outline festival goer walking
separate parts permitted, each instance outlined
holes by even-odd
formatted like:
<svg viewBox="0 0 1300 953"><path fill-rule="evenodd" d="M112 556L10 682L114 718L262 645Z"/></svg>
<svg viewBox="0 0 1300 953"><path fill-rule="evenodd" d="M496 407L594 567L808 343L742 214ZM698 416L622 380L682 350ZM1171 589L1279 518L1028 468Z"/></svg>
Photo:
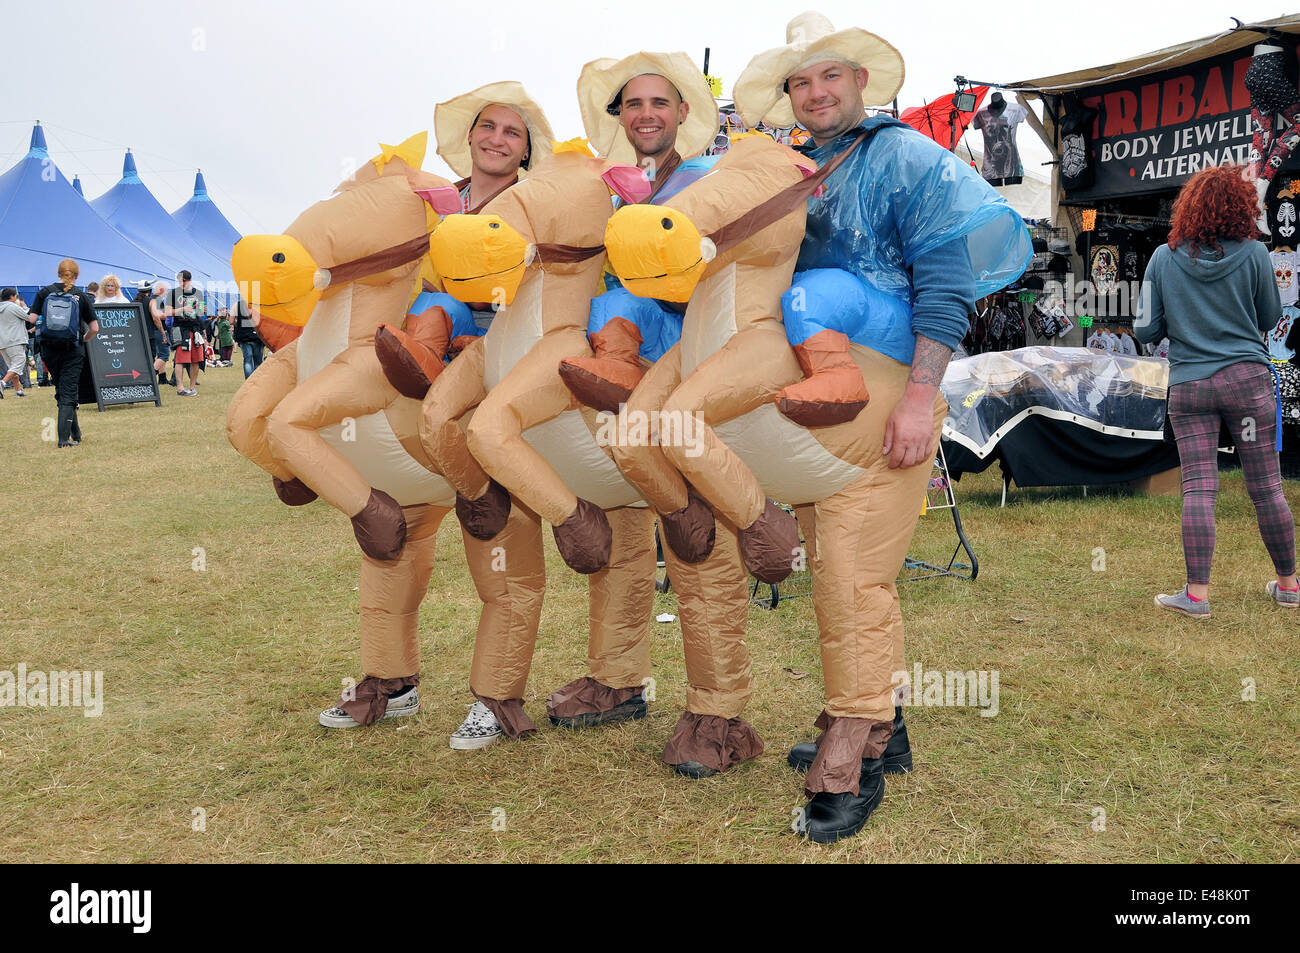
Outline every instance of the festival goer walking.
<svg viewBox="0 0 1300 953"><path fill-rule="evenodd" d="M80 265L69 257L58 264L58 281L43 288L37 293L29 313L31 318L40 321L42 357L55 383L58 412L58 447L79 446L81 435L77 413L80 377L85 358L83 342L98 333L100 327L94 315L92 298L75 287Z"/></svg>
<svg viewBox="0 0 1300 953"><path fill-rule="evenodd" d="M1262 538L1277 575L1264 589L1274 603L1294 610L1300 603L1300 586L1297 582L1293 517L1283 494L1276 442L1277 410L1272 370L1262 335L1272 330L1281 318L1282 307L1268 248L1256 239L1257 196L1241 167L1224 166L1201 170L1184 185L1176 200L1168 243L1156 249L1146 270L1135 333L1144 344L1169 337L1168 412L1177 443L1182 471L1183 503L1181 522L1187 584L1176 593L1156 595L1156 606L1199 619L1210 617L1208 592L1214 547L1220 427L1226 425L1234 440Z"/></svg>
<svg viewBox="0 0 1300 953"><path fill-rule="evenodd" d="M228 309L221 308L215 320L214 331L215 345L218 349L219 359L219 366L227 367L231 366L231 356L233 351L234 341Z"/></svg>
<svg viewBox="0 0 1300 953"><path fill-rule="evenodd" d="M13 288L4 288L0 293L0 355L5 365L5 372L0 384L0 399L4 398L4 387L14 389L17 397L25 397L22 381L27 365L27 347L29 319L28 311L18 303L17 291Z"/></svg>
<svg viewBox="0 0 1300 953"><path fill-rule="evenodd" d="M166 313L173 318L173 324L179 332L179 343L175 349L174 371L178 396L198 396L197 379L205 359L202 329L201 298L198 289L193 286L191 272L183 269L177 276L178 286L166 297ZM188 388L183 385L188 377Z"/></svg>
<svg viewBox="0 0 1300 953"><path fill-rule="evenodd" d="M262 362L264 350L264 343L258 335L255 323L246 303L241 298L236 303L235 326L232 340L240 347L243 358L244 378L248 378Z"/></svg>

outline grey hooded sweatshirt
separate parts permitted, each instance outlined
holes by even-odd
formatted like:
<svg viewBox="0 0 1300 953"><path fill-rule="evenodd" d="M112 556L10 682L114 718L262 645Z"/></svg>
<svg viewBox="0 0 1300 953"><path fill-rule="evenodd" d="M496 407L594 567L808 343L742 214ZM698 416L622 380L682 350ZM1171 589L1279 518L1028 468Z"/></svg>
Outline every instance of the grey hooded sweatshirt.
<svg viewBox="0 0 1300 953"><path fill-rule="evenodd" d="M1169 336L1170 385L1209 378L1218 371L1240 362L1270 363L1262 335L1275 327L1281 316L1281 303L1267 246L1253 241L1222 241L1222 254L1211 248L1202 248L1194 259L1186 243L1172 250L1165 244L1156 249L1148 264L1134 326L1135 335L1144 343L1154 343Z"/></svg>

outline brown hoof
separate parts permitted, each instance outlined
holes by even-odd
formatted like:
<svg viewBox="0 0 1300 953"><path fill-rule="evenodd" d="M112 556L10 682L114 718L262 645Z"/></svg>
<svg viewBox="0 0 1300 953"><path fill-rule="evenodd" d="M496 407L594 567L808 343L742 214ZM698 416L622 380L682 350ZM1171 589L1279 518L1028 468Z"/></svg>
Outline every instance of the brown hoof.
<svg viewBox="0 0 1300 953"><path fill-rule="evenodd" d="M582 403L597 410L617 414L621 404L625 404L643 374L642 368L618 360L580 357L561 360L559 367L560 376L573 395Z"/></svg>
<svg viewBox="0 0 1300 953"><path fill-rule="evenodd" d="M360 513L351 518L355 536L364 554L374 559L386 561L398 558L403 550L407 529L405 518L400 505L390 496L382 491L372 488L368 502Z"/></svg>
<svg viewBox="0 0 1300 953"><path fill-rule="evenodd" d="M778 408L781 413L793 422L805 427L817 427L833 425L853 421L867 405L867 401L840 402L804 401L782 397L778 401Z"/></svg>
<svg viewBox="0 0 1300 953"><path fill-rule="evenodd" d="M295 476L286 482L273 476L273 486L277 495L282 502L291 506L298 506L310 503L318 498L317 493Z"/></svg>
<svg viewBox="0 0 1300 953"><path fill-rule="evenodd" d="M487 489L478 499L471 499L457 493L455 505L456 514L466 532L475 539L486 541L497 535L506 525L511 507L511 502L509 494L502 485L491 479Z"/></svg>
<svg viewBox="0 0 1300 953"><path fill-rule="evenodd" d="M779 583L791 575L800 544L798 524L793 516L768 498L763 514L749 527L738 531L739 546L743 562L751 574L763 583Z"/></svg>
<svg viewBox="0 0 1300 953"><path fill-rule="evenodd" d="M716 536L716 524L710 505L693 491L688 490L688 504L680 510L659 516L663 539L676 555L686 563L697 563L704 561L712 552Z"/></svg>
<svg viewBox="0 0 1300 953"><path fill-rule="evenodd" d="M587 500L579 499L576 509L564 522L553 527L553 533L561 556L569 567L580 574L593 574L608 566L612 551L612 530L603 510Z"/></svg>
<svg viewBox="0 0 1300 953"><path fill-rule="evenodd" d="M399 329L383 323L375 333L375 352L384 373L390 384L403 396L421 401L443 366L428 348Z"/></svg>

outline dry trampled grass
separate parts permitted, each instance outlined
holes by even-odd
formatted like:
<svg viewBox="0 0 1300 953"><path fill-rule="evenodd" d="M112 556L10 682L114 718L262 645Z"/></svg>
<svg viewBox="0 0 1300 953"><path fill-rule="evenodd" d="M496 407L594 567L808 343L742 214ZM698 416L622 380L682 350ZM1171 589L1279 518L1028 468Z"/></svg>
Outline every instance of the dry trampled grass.
<svg viewBox="0 0 1300 953"><path fill-rule="evenodd" d="M54 415L51 391L0 403L5 525L26 528L5 546L1 587L5 638L0 670L102 670L105 700L101 718L66 708L0 708L0 846L15 861L952 861L1285 861L1300 855L1296 618L1264 599L1269 566L1239 474L1224 475L1211 621L1198 623L1155 611L1151 595L1181 584L1177 498L1017 490L1004 510L992 472L957 485L964 520L983 567L975 584L945 578L902 586L910 660L936 670L997 670L1000 692L996 718L969 707L912 708L908 714L918 771L888 780L887 800L860 837L831 848L802 843L789 831L802 786L783 758L790 744L810 738L822 691L815 621L808 597L749 613L755 690L747 715L768 744L764 756L725 775L695 784L676 777L657 759L684 703L678 624L652 624L657 699L644 722L566 733L545 726L546 693L585 671L585 582L561 564L548 539L549 587L526 706L542 727L532 738L468 754L450 751L446 741L472 700L466 686L477 608L453 517L440 530L440 559L421 613L423 710L418 717L351 732L325 732L315 718L357 670L357 550L346 519L323 503L290 510L275 499L267 478L224 441L224 407L242 379L239 368L209 370L199 398L82 414L85 443L66 451L41 441L41 418ZM945 559L954 539L946 513L923 517L912 554ZM657 611L675 611L672 594L657 597ZM1254 680L1256 700L1242 700L1244 679ZM1105 571L1093 571L1096 547L1105 550ZM205 572L193 571L196 546L203 549Z"/></svg>

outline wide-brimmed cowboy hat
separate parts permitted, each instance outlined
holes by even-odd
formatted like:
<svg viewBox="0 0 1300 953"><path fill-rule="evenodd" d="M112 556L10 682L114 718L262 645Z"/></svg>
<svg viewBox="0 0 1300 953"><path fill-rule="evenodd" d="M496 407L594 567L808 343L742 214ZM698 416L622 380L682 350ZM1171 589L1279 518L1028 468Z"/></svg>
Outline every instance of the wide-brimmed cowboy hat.
<svg viewBox="0 0 1300 953"><path fill-rule="evenodd" d="M858 28L835 30L830 20L820 13L806 12L792 19L787 26L787 45L757 54L738 77L733 89L735 106L746 123L753 127L761 121L780 127L795 125L796 121L785 87L787 79L796 72L821 62L843 62L855 68L866 68L869 76L863 95L864 106L881 106L893 100L903 84L905 68L901 53L881 37Z"/></svg>
<svg viewBox="0 0 1300 953"><path fill-rule="evenodd" d="M687 160L701 154L712 145L719 126L718 109L707 80L689 56L684 52L665 53L639 52L621 59L605 58L592 61L583 67L577 85L580 110L587 137L600 156L634 164L637 158L616 114L611 114L609 108L629 81L638 76L649 74L664 76L676 89L689 106L688 116L678 131L675 150Z"/></svg>
<svg viewBox="0 0 1300 953"><path fill-rule="evenodd" d="M550 154L554 137L551 127L542 109L518 82L506 81L488 84L435 106L435 132L438 144L437 152L459 177L470 177L473 168L468 139L473 124L483 109L491 105L500 105L512 109L523 119L530 136L529 163L534 164Z"/></svg>

